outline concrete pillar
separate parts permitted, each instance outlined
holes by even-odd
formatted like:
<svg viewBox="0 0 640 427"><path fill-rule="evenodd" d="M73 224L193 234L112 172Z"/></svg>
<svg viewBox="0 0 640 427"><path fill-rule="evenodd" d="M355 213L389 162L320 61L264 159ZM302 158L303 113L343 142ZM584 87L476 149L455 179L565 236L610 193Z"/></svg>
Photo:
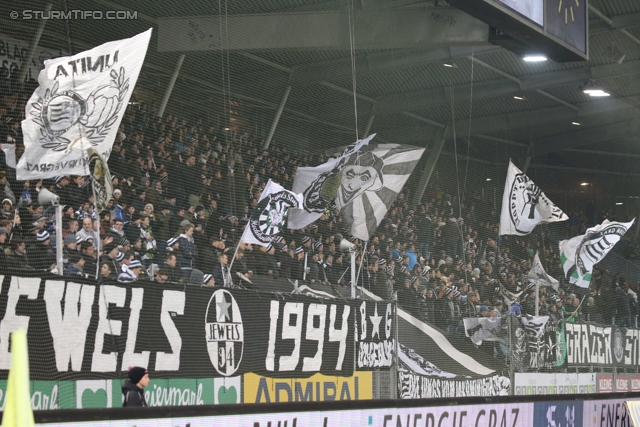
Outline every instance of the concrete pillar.
<svg viewBox="0 0 640 427"><path fill-rule="evenodd" d="M33 38L30 45L25 59L22 64L18 78L18 82L23 83L26 76L38 45L45 26L48 19L40 19L39 23ZM47 16L52 7L52 3L48 3L44 9L44 14ZM37 75L33 78L37 81L38 76Z"/></svg>
<svg viewBox="0 0 640 427"><path fill-rule="evenodd" d="M413 196L412 205L414 206L419 204L428 185L431 176L435 168L445 142L445 137L450 126L445 127L447 128L440 128L437 133L434 143L429 153L426 165L424 169L417 185L416 186L416 190Z"/></svg>
<svg viewBox="0 0 640 427"><path fill-rule="evenodd" d="M288 98L290 92L293 86L287 86L287 87L278 108L265 142L263 146L263 151L268 149L277 126L283 110Z"/></svg>
<svg viewBox="0 0 640 427"><path fill-rule="evenodd" d="M157 117L162 117L171 94L176 80L179 73L185 57L185 54L181 54L177 61L172 74L168 85L165 91L165 93L157 112Z"/></svg>

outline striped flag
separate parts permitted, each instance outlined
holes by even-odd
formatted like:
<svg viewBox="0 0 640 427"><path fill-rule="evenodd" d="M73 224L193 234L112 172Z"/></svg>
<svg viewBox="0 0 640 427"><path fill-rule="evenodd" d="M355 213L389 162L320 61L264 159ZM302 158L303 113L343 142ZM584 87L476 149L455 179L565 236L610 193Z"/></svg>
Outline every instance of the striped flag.
<svg viewBox="0 0 640 427"><path fill-rule="evenodd" d="M566 276L571 271L569 281L577 286L584 288L588 288L590 283L593 266L601 261L628 230L632 225L635 219L630 222L623 223L605 220L603 223L588 229L584 235L574 237L560 242L561 261Z"/></svg>

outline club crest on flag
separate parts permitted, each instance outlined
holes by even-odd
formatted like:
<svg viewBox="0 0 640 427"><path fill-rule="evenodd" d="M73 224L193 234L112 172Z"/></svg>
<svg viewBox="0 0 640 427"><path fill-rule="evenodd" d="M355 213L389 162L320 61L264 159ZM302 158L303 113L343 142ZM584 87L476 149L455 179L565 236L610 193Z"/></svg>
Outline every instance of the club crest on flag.
<svg viewBox="0 0 640 427"><path fill-rule="evenodd" d="M292 192L285 189L281 185L269 180L262 192L258 204L247 225L241 238L242 242L260 245L265 247L285 228L290 210L301 207L301 195Z"/></svg>
<svg viewBox="0 0 640 427"><path fill-rule="evenodd" d="M284 190L269 194L259 202L256 209L259 213L258 218L249 220L250 230L254 237L264 244L268 244L285 226L286 215L289 208L292 207L298 208L299 204L295 195L288 191Z"/></svg>
<svg viewBox="0 0 640 427"><path fill-rule="evenodd" d="M510 161L503 198L500 226L500 235L527 235L540 223L545 223L568 220L567 215L551 201L547 197L537 185Z"/></svg>
<svg viewBox="0 0 640 427"><path fill-rule="evenodd" d="M111 84L101 86L94 90L84 99L78 92L71 90L59 90L59 81L55 81L51 87L46 89L44 95L31 103L31 114L35 123L40 126L40 134L39 143L44 148L56 151L62 151L66 150L77 132L74 126L78 124L84 126L85 131L84 135L93 146L100 144L106 137L118 118L118 114L122 110L125 98L130 88L129 79L125 75L125 68L121 66L118 72L114 68L110 72ZM117 51L114 60L114 64L117 60ZM108 68L109 55L106 55Z"/></svg>

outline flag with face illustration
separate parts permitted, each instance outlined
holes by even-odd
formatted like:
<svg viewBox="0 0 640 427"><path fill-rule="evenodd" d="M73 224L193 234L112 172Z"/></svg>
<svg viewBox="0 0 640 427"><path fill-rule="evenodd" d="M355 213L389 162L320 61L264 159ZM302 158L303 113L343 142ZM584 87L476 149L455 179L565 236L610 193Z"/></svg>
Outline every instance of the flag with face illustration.
<svg viewBox="0 0 640 427"><path fill-rule="evenodd" d="M25 110L25 119L22 123L25 150L16 168L17 180L38 179L66 175L89 175L89 162L86 150L91 147L108 159L119 126L133 91L145 57L152 29L131 38L109 42L73 56L45 60L45 67L38 76L39 85L27 103Z"/></svg>
<svg viewBox="0 0 640 427"><path fill-rule="evenodd" d="M635 218L631 222L623 223L606 220L602 223L588 229L584 235L577 236L560 242L561 261L566 276L572 270L569 281L577 286L584 288L588 288L591 280L591 275L595 264L599 263L622 237L633 224Z"/></svg>
<svg viewBox="0 0 640 427"><path fill-rule="evenodd" d="M546 196L536 184L510 161L503 195L499 235L528 235L539 223L547 223L567 220L568 216L550 200Z"/></svg>
<svg viewBox="0 0 640 427"><path fill-rule="evenodd" d="M320 206L332 203L340 210L344 228L354 236L362 240L368 240L375 231L391 205L395 200L426 149L413 146L397 144L368 144L353 152L344 156L329 171L322 173L303 173L297 187L295 182L293 192L298 192L302 189L304 205L302 209L306 210L315 203ZM299 181L300 169L296 175L296 181Z"/></svg>

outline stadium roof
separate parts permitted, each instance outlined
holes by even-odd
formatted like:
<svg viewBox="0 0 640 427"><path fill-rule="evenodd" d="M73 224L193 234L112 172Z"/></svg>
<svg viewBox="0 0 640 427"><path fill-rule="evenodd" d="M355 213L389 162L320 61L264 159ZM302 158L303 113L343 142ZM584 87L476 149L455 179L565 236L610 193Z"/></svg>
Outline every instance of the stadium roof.
<svg viewBox="0 0 640 427"><path fill-rule="evenodd" d="M433 148L444 135L441 164L453 167L453 156L470 165L470 171L503 180L508 159L534 170L540 185L578 189L581 182L601 182L599 189L615 196L636 196L640 177L640 121L640 3L636 0L590 0L589 5L589 61L561 63L557 62L527 63L513 53L490 43L478 35L482 28L442 0L287 0L193 1L139 0L125 3L120 0L67 0L67 10L134 11L137 19L107 20L84 19L48 20L39 46L75 53L111 40L128 37L154 26L154 34L134 97L158 105L180 54L186 54L167 112L189 117L232 117L232 123L255 126L257 133L266 134L287 88L291 87L275 138L300 140L300 148L317 149L320 141L325 149L352 142L356 134L356 110L358 133L375 132L379 141L408 143ZM0 4L0 33L29 42L38 28L39 20L9 19L11 10L44 10L47 2L39 1ZM185 50L175 35L157 30L169 18L191 17L201 25L194 31L211 41L208 48L201 45ZM581 91L590 79L612 96L594 99ZM53 0L52 9L65 10L65 2ZM302 21L307 28L290 25ZM354 109L353 87L358 95ZM300 38L305 32L313 37Z"/></svg>

